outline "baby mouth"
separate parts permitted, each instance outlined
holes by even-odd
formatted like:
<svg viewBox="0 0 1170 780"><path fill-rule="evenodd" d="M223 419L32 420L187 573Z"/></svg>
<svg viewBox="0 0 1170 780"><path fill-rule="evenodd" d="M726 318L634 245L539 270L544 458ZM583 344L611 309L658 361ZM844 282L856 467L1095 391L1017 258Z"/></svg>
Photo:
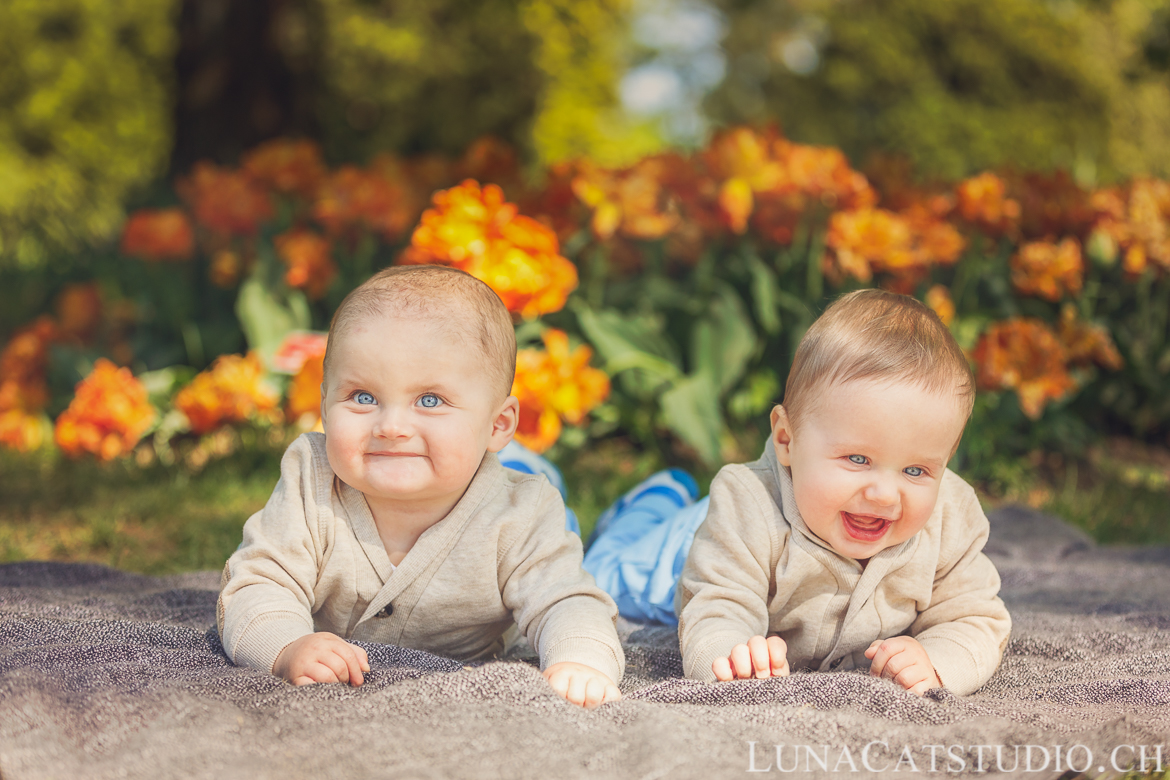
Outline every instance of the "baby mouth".
<svg viewBox="0 0 1170 780"><path fill-rule="evenodd" d="M842 511L841 515L846 532L852 537L860 541L876 541L882 537L893 523L890 519L879 518L853 514Z"/></svg>

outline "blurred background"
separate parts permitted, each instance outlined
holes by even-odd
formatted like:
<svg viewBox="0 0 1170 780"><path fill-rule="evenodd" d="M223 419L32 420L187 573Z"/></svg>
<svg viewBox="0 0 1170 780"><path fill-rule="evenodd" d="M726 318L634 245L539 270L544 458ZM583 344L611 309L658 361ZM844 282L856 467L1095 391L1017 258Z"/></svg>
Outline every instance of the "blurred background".
<svg viewBox="0 0 1170 780"><path fill-rule="evenodd" d="M524 411L519 440L560 465L586 532L604 506L655 468L686 466L705 484L720 464L757 458L803 329L837 294L868 285L920 296L951 326L980 379L977 410L952 467L977 485L988 503L1018 500L1063 515L1104 541L1167 543L1170 531L1170 143L1170 0L50 0L8 0L0 8L0 560L94 560L146 572L218 568L273 485L282 448L316 423L323 329L343 295L379 268L407 261L453 264L487 280L514 312L521 351L515 390Z"/></svg>

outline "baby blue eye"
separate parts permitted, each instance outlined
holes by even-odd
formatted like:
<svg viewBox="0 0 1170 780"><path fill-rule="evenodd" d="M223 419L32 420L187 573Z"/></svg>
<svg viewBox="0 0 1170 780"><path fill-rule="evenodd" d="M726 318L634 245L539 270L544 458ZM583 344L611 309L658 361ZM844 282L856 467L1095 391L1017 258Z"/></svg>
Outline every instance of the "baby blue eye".
<svg viewBox="0 0 1170 780"><path fill-rule="evenodd" d="M434 408L442 404L442 400L436 395L428 393L420 397L418 403L425 408Z"/></svg>
<svg viewBox="0 0 1170 780"><path fill-rule="evenodd" d="M363 391L358 393L354 396L354 400L361 405L368 405L376 403L376 400L372 394Z"/></svg>
<svg viewBox="0 0 1170 780"><path fill-rule="evenodd" d="M868 460L865 456L855 455L851 455L847 457L851 462L857 465L867 465Z"/></svg>
<svg viewBox="0 0 1170 780"><path fill-rule="evenodd" d="M912 477L917 477L921 476L925 473L923 469L919 467L907 467L904 471L906 474Z"/></svg>

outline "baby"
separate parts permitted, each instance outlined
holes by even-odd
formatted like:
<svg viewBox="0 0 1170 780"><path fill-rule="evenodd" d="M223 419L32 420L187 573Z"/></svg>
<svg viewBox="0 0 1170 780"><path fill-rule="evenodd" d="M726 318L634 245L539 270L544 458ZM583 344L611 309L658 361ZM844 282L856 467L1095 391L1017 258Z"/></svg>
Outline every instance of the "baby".
<svg viewBox="0 0 1170 780"><path fill-rule="evenodd" d="M487 285L463 272L438 266L406 266L383 270L350 294L335 313L329 334L322 389L322 433L304 433L285 452L280 478L266 506L245 523L242 544L226 564L216 617L225 650L235 663L268 671L292 683L345 682L359 686L370 669L366 652L346 639L393 644L465 659L487 657L503 648L502 635L514 622L540 657L542 672L555 691L573 703L589 707L617 699L625 658L615 630L616 606L583 569L581 539L566 530L562 499L545 478L503 469L495 454L509 442L520 418L517 399L510 395L517 348L512 321L503 303Z"/></svg>
<svg viewBox="0 0 1170 780"><path fill-rule="evenodd" d="M709 512L696 534L679 581L676 602L685 675L713 681L784 675L797 668L825 671L864 668L917 694L942 685L961 696L979 689L997 669L1010 632L1010 618L998 594L1001 579L983 550L990 527L972 488L945 467L957 447L973 405L974 385L968 362L948 330L930 310L915 299L877 290L863 290L841 297L812 325L797 349L782 403L771 412L771 434L763 456L753 463L723 467L711 485Z"/></svg>

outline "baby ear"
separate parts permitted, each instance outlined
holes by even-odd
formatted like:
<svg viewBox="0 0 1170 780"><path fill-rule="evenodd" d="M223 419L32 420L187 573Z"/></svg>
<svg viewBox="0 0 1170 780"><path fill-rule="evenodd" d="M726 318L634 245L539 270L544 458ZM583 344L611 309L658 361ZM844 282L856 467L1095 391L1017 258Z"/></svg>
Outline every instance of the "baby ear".
<svg viewBox="0 0 1170 780"><path fill-rule="evenodd" d="M777 459L781 464L787 467L791 465L790 447L792 440L792 425L786 409L782 405L778 405L773 408L770 416L772 432L772 439Z"/></svg>
<svg viewBox="0 0 1170 780"><path fill-rule="evenodd" d="M498 452L511 441L519 423L519 403L517 397L509 395L492 420L492 428L487 449L491 452Z"/></svg>

